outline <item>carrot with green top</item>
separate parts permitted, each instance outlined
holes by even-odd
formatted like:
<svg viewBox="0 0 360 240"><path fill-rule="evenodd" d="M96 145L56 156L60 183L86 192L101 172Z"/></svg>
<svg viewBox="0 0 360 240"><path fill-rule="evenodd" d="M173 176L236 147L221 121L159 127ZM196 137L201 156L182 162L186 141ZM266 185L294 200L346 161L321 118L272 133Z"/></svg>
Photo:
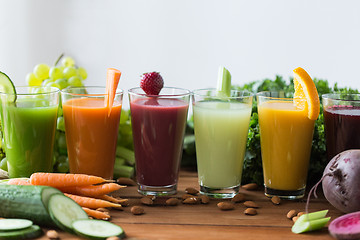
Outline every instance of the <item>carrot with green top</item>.
<svg viewBox="0 0 360 240"><path fill-rule="evenodd" d="M85 196L92 197L96 197L100 196L105 195L118 190L122 188L127 187L114 183L105 183L107 184L95 185L82 186L70 187L63 187L57 188L60 190L65 193L69 193L71 194Z"/></svg>
<svg viewBox="0 0 360 240"><path fill-rule="evenodd" d="M109 207L120 208L122 207L121 204L118 204L103 200L94 198L81 196L70 194L64 193L66 196L72 199L82 207L90 208L91 209L104 208Z"/></svg>
<svg viewBox="0 0 360 240"><path fill-rule="evenodd" d="M61 187L78 186L83 186L97 184L106 182L108 181L100 177L90 175L82 174L76 174L54 173L45 173L39 172L37 173L33 173L30 177L30 183L33 185L42 185L49 186L57 188Z"/></svg>
<svg viewBox="0 0 360 240"><path fill-rule="evenodd" d="M88 214L88 216L98 219L105 220L106 220L110 219L110 215L107 214L107 213L100 211L91 209L84 207L81 208Z"/></svg>

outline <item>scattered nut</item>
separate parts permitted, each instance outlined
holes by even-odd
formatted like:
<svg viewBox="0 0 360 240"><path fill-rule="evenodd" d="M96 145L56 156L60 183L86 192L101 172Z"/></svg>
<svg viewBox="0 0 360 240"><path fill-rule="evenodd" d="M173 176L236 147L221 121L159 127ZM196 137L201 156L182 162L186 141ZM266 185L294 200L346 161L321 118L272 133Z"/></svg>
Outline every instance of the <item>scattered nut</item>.
<svg viewBox="0 0 360 240"><path fill-rule="evenodd" d="M256 202L250 201L246 201L243 203L245 207L252 208L259 208L258 204L254 203Z"/></svg>
<svg viewBox="0 0 360 240"><path fill-rule="evenodd" d="M304 212L300 212L296 215L299 217L302 215L307 214Z"/></svg>
<svg viewBox="0 0 360 240"><path fill-rule="evenodd" d="M199 191L194 188L190 187L189 187L185 189L185 191L187 194L196 195Z"/></svg>
<svg viewBox="0 0 360 240"><path fill-rule="evenodd" d="M210 202L210 198L209 197L205 195L201 195L200 198L201 203L204 204L208 204Z"/></svg>
<svg viewBox="0 0 360 240"><path fill-rule="evenodd" d="M156 198L156 196L154 195L146 195L145 197L150 199L154 201Z"/></svg>
<svg viewBox="0 0 360 240"><path fill-rule="evenodd" d="M148 197L144 197L140 199L141 203L145 205L153 205L153 200Z"/></svg>
<svg viewBox="0 0 360 240"><path fill-rule="evenodd" d="M275 205L279 205L281 202L281 201L280 197L276 196L274 196L271 198L271 202Z"/></svg>
<svg viewBox="0 0 360 240"><path fill-rule="evenodd" d="M232 210L236 207L235 206L232 202L219 202L217 205L219 209L224 210Z"/></svg>
<svg viewBox="0 0 360 240"><path fill-rule="evenodd" d="M130 178L121 177L117 179L116 182L121 185L134 186L136 185L136 182Z"/></svg>
<svg viewBox="0 0 360 240"><path fill-rule="evenodd" d="M237 203L245 201L245 195L241 193L239 193L235 195L231 200L232 202Z"/></svg>
<svg viewBox="0 0 360 240"><path fill-rule="evenodd" d="M178 205L179 201L177 198L170 198L166 200L166 205L170 206L174 206Z"/></svg>
<svg viewBox="0 0 360 240"><path fill-rule="evenodd" d="M182 200L184 200L191 197L195 197L193 195L187 194L183 194L182 196Z"/></svg>
<svg viewBox="0 0 360 240"><path fill-rule="evenodd" d="M187 198L184 200L183 201L184 204L196 204L200 201L198 200L199 198L193 196L188 198Z"/></svg>
<svg viewBox="0 0 360 240"><path fill-rule="evenodd" d="M251 216L256 215L257 215L257 210L253 208L247 208L244 212L244 214L249 215L253 215Z"/></svg>
<svg viewBox="0 0 360 240"><path fill-rule="evenodd" d="M145 213L145 212L144 208L143 208L139 206L133 206L130 211L131 211L132 214L136 215L140 215Z"/></svg>
<svg viewBox="0 0 360 240"><path fill-rule="evenodd" d="M297 216L296 216L292 218L292 221L295 223L299 217Z"/></svg>
<svg viewBox="0 0 360 240"><path fill-rule="evenodd" d="M46 234L46 235L49 239L54 240L59 239L59 235L58 235L57 231L53 230L48 230Z"/></svg>
<svg viewBox="0 0 360 240"><path fill-rule="evenodd" d="M248 190L256 190L258 187L259 186L255 183L248 183L250 184L246 184L242 186L243 189Z"/></svg>
<svg viewBox="0 0 360 240"><path fill-rule="evenodd" d="M291 219L297 215L297 214L296 210L290 210L287 214L287 218L290 219Z"/></svg>
<svg viewBox="0 0 360 240"><path fill-rule="evenodd" d="M115 236L110 237L106 238L106 240L120 240L120 238Z"/></svg>

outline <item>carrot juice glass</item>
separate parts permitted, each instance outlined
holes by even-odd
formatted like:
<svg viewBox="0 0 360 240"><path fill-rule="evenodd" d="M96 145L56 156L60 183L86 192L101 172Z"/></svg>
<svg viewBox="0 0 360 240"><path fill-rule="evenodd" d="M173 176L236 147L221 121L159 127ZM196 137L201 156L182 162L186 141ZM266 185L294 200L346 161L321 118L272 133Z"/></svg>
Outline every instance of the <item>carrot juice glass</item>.
<svg viewBox="0 0 360 240"><path fill-rule="evenodd" d="M178 177L183 148L183 141L185 130L189 103L190 95L190 91L186 89L163 87L159 95L146 95L141 88L133 88L128 91L129 95L133 135L136 166L136 177L138 185L138 192L144 195L170 195L176 193Z"/></svg>
<svg viewBox="0 0 360 240"><path fill-rule="evenodd" d="M112 179L116 152L116 147L122 103L123 91L119 89L115 96L114 102L112 106L108 108L106 100L105 87L71 87L61 91L63 112L65 125L69 164L70 173L79 173L93 175L102 177L106 179Z"/></svg>
<svg viewBox="0 0 360 240"><path fill-rule="evenodd" d="M261 148L265 190L265 195L270 196L277 196L287 199L297 199L304 197L309 162L311 150L315 120L310 120L307 116L303 114L303 111L295 106L292 98L285 98L281 92L259 92L257 96L258 113L259 119ZM307 101L304 99L297 99L297 101Z"/></svg>

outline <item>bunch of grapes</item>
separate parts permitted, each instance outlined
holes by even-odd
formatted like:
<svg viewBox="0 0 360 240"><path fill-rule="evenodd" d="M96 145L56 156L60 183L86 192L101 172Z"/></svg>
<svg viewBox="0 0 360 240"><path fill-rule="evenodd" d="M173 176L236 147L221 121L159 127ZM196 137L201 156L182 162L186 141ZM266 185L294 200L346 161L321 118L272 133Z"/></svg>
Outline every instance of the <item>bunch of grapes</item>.
<svg viewBox="0 0 360 240"><path fill-rule="evenodd" d="M65 57L61 55L54 65L50 67L49 65L42 63L38 64L34 67L33 72L27 74L26 81L29 86L47 86L56 87L60 89L65 88L69 86L79 87L84 85L83 82L87 77L87 71L82 67L77 67L73 58L69 57Z"/></svg>

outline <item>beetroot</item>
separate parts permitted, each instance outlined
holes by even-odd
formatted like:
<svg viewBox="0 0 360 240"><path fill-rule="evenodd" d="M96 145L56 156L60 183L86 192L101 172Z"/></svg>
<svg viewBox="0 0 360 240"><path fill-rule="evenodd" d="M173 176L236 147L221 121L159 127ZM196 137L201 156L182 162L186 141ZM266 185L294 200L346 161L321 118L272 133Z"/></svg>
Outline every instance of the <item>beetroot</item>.
<svg viewBox="0 0 360 240"><path fill-rule="evenodd" d="M360 211L360 150L347 150L337 155L329 162L324 171L322 179L322 185L324 194L327 200L336 208L341 211L345 213Z"/></svg>
<svg viewBox="0 0 360 240"><path fill-rule="evenodd" d="M338 239L360 239L360 212L353 212L355 213L350 213L337 218L331 222L328 228L329 231L332 236Z"/></svg>

